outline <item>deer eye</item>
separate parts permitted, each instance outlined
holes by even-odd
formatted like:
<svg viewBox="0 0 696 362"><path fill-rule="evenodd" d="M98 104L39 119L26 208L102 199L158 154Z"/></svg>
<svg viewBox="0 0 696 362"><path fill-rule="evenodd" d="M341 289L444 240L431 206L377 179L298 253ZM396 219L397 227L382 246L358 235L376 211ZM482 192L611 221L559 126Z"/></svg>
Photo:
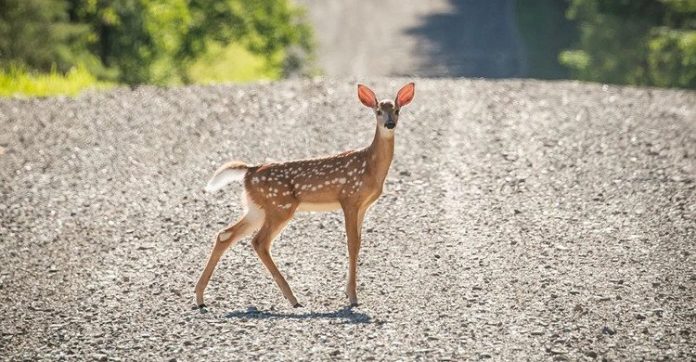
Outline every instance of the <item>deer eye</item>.
<svg viewBox="0 0 696 362"><path fill-rule="evenodd" d="M396 109L394 113L397 115L399 114L399 109Z"/></svg>
<svg viewBox="0 0 696 362"><path fill-rule="evenodd" d="M377 110L376 114L378 115L382 115L382 110Z"/></svg>

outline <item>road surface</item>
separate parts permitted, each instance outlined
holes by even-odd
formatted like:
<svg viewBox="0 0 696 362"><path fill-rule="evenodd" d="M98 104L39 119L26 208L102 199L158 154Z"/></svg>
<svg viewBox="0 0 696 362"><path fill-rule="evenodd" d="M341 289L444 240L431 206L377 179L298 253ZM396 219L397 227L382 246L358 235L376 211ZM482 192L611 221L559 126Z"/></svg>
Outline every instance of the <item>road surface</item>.
<svg viewBox="0 0 696 362"><path fill-rule="evenodd" d="M350 310L343 291L348 267L341 214L300 214L274 243L273 255L304 308L291 309L255 255L247 238L224 256L207 292L208 313L194 310L194 285L210 251L213 234L241 212L239 184L213 195L202 192L208 177L223 162L232 157L252 163L327 154L369 144L374 125L371 113L357 101L354 82L297 80L268 84L199 87L118 89L70 98L0 100L0 332L0 354L4 360L68 359L127 360L406 360L525 359L695 360L696 245L696 92L646 89L566 82L416 79L416 99L402 111L396 137L396 153L384 194L367 215L359 271L359 307ZM407 79L382 78L372 81L377 94L389 98Z"/></svg>
<svg viewBox="0 0 696 362"><path fill-rule="evenodd" d="M379 1L360 0L345 1L299 0L299 4L305 6L318 43L317 55L319 68L329 77L357 77L362 80L377 76L466 77L484 77L488 78L517 77L526 74L526 59L522 42L517 29L515 13L515 0L461 1L450 0L412 1L389 0Z"/></svg>

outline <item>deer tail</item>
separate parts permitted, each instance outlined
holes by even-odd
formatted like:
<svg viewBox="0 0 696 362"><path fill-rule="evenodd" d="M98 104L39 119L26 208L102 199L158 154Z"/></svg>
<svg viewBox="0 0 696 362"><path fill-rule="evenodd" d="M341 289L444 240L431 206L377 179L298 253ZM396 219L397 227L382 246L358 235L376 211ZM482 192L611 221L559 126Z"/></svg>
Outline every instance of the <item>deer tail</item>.
<svg viewBox="0 0 696 362"><path fill-rule="evenodd" d="M205 187L205 192L216 192L232 182L243 180L246 173L249 167L244 163L240 161L230 161L221 166L214 174Z"/></svg>

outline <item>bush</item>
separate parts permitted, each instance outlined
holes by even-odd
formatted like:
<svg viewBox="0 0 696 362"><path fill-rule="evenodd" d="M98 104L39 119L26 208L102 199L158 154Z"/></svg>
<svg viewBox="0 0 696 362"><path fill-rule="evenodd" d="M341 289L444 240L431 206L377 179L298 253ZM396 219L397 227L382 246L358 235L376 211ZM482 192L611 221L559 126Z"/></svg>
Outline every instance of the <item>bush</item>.
<svg viewBox="0 0 696 362"><path fill-rule="evenodd" d="M673 86L689 88L696 88L696 31L686 31L674 30L667 28L658 28L651 35L648 47L648 67L654 84L658 86Z"/></svg>
<svg viewBox="0 0 696 362"><path fill-rule="evenodd" d="M576 49L561 52L559 61L570 68L574 77L584 80L625 84L696 88L696 0L573 0L567 14L569 18L578 22L580 31L580 40Z"/></svg>
<svg viewBox="0 0 696 362"><path fill-rule="evenodd" d="M225 54L234 54L265 66L244 72L244 78L263 77L285 75L290 63L293 69L299 69L297 56L290 57L288 49L300 48L310 58L312 49L311 32L304 20L302 12L290 4L289 0L128 0L101 1L89 0L0 0L0 69L19 66L32 72L51 72L49 76L56 76L55 72L65 72L77 66L87 70L101 80L132 84L150 83L163 85L188 83L194 80L190 74L191 68L200 58L230 45L233 51ZM20 74L7 71L3 74Z"/></svg>
<svg viewBox="0 0 696 362"><path fill-rule="evenodd" d="M47 72L56 69L64 73L79 63L98 64L98 59L87 51L85 41L90 29L84 24L71 22L69 17L67 2L59 0L0 0L0 68L21 67Z"/></svg>

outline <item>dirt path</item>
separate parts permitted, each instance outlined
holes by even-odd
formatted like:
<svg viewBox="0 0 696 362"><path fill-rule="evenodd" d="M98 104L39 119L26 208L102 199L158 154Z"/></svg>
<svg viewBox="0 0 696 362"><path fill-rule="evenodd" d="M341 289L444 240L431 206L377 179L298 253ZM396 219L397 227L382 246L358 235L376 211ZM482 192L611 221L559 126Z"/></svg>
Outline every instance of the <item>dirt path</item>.
<svg viewBox="0 0 696 362"><path fill-rule="evenodd" d="M696 92L615 87L569 82L442 80L419 79L414 103L402 112L396 138L396 155L383 196L367 215L359 277L360 308L348 309L344 291L347 262L341 214L299 214L274 244L274 257L305 308L290 309L245 239L224 256L207 292L209 313L192 310L194 285L210 249L212 235L241 211L238 184L217 195L203 194L204 182L223 161L233 157L253 163L331 153L368 144L374 130L371 114L357 102L353 81L289 81L260 85L121 90L85 95L76 99L0 100L0 265L0 359L195 360L406 360L526 359L695 360L696 288ZM378 95L388 96L407 80L383 78L373 80Z"/></svg>
<svg viewBox="0 0 696 362"><path fill-rule="evenodd" d="M514 77L524 74L526 65L522 56L523 48L515 26L514 0L468 1L437 0L431 1L401 1L397 0L371 1L364 0L342 1L301 0L308 10L319 44L319 65L327 76L334 77L414 76L431 77L449 76L485 77L489 78Z"/></svg>

